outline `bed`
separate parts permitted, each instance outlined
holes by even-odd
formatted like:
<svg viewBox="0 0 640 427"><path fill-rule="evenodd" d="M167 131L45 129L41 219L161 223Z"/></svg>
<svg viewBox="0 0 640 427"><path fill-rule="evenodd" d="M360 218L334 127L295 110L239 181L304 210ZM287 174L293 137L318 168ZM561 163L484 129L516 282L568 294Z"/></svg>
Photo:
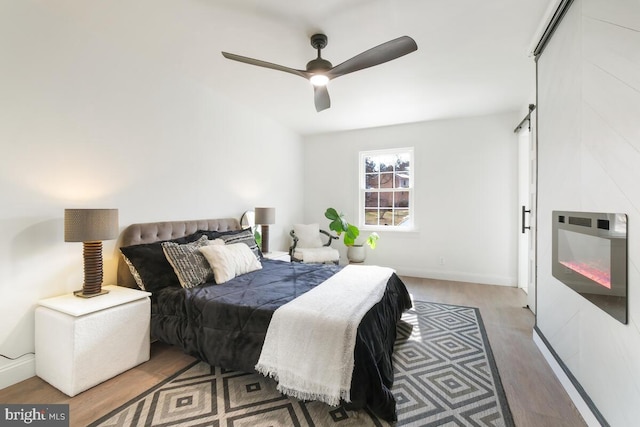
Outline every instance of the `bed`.
<svg viewBox="0 0 640 427"><path fill-rule="evenodd" d="M294 263L262 258L255 242L235 218L132 224L121 233L119 244L123 255L118 265L118 285L136 288L142 283L147 291L151 291L151 331L153 339L180 347L183 351L212 365L227 369L254 372L275 310L314 289L323 282L341 272L343 266ZM379 417L393 422L396 418L395 400L390 390L393 382L392 352L396 336L396 324L405 310L411 307L411 299L401 279L393 272L386 282L381 299L368 310L358 325L353 354L354 361L349 403L343 402L346 409L368 408ZM188 288L181 286L171 265L159 255L158 248L163 241L180 245L204 240L222 239L228 243L240 241L250 246L260 260L261 268L238 276L219 285L213 280Z"/></svg>

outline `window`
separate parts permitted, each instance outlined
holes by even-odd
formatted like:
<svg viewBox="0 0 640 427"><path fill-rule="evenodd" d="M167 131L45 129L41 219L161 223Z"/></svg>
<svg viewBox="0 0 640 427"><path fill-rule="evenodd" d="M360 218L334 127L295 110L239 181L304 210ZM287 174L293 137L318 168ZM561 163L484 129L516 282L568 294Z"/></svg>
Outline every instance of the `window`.
<svg viewBox="0 0 640 427"><path fill-rule="evenodd" d="M360 173L359 222L361 227L381 229L412 229L413 222L413 148L398 149L360 152Z"/></svg>

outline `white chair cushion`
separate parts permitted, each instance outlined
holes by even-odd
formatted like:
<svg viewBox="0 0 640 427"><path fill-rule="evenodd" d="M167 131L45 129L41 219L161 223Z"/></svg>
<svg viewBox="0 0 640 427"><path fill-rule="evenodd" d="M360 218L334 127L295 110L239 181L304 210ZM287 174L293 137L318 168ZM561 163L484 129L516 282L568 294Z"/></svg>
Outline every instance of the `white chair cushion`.
<svg viewBox="0 0 640 427"><path fill-rule="evenodd" d="M315 263L334 262L339 261L339 250L329 247L319 247L321 248L302 249L296 248L294 253L294 257L306 263Z"/></svg>
<svg viewBox="0 0 640 427"><path fill-rule="evenodd" d="M294 224L293 229L295 234L298 239L297 248L321 248L323 245L321 237L320 238L319 224Z"/></svg>

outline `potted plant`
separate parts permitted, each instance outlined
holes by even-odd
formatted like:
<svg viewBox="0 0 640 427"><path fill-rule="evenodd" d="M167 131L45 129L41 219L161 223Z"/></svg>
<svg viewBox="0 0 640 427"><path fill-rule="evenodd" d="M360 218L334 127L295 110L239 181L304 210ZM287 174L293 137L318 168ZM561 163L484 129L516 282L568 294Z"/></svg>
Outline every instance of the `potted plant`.
<svg viewBox="0 0 640 427"><path fill-rule="evenodd" d="M329 226L330 230L336 232L338 236L344 235L343 240L348 249L347 256L351 262L358 263L364 262L366 255L364 245L363 243L357 243L356 241L360 235L360 231L358 227L346 221L343 213L339 213L333 208L328 208L325 212L325 217L331 221ZM377 241L380 237L375 231L369 234L364 242L372 249L376 249Z"/></svg>

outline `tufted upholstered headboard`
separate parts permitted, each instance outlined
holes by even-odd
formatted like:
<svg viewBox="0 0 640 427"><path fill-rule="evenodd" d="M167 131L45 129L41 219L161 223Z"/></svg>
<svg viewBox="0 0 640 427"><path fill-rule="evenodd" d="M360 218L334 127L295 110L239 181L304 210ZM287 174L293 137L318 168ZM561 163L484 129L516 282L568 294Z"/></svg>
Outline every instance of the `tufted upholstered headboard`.
<svg viewBox="0 0 640 427"><path fill-rule="evenodd" d="M221 219L211 219L180 221L159 222L149 223L131 224L121 233L120 240L120 247L141 244L157 242L187 236L194 233L199 230L216 231L221 231L240 230L241 226L239 220L234 218L225 218ZM121 254L119 255L117 277L118 285L137 289L137 285L128 267Z"/></svg>

